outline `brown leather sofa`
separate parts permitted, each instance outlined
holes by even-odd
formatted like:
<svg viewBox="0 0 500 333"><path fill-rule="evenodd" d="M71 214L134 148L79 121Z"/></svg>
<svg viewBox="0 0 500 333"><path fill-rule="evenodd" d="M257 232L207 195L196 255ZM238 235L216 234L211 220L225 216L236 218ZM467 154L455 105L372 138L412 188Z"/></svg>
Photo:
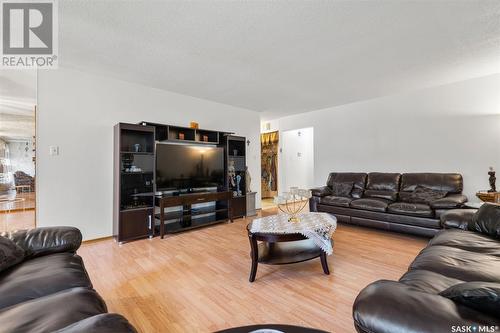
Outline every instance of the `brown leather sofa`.
<svg viewBox="0 0 500 333"><path fill-rule="evenodd" d="M442 215L443 227L447 229L439 232L420 253L409 267L408 271L397 281L380 280L369 285L360 292L353 305L353 315L356 330L361 333L472 332L497 332L500 325L500 206L485 203L478 212L474 210L456 210Z"/></svg>
<svg viewBox="0 0 500 333"><path fill-rule="evenodd" d="M130 333L136 331L125 318L117 314L107 313L107 309L103 300L93 288L81 258L75 253L82 241L82 235L78 229L70 227L50 227L19 231L1 235L11 239L19 246L25 250L25 257L22 262L5 270L0 273L0 332L4 333L13 332L48 332L81 333L85 332L108 333Z"/></svg>
<svg viewBox="0 0 500 333"><path fill-rule="evenodd" d="M338 221L353 224L430 237L441 230L440 217L445 211L462 207L468 198L462 194L463 180L461 174L451 173L343 173L334 172L329 175L326 186L312 189L312 196L309 202L311 211L327 212L336 216ZM416 202L412 201L415 190L425 189L442 193L444 197L427 202ZM353 185L349 193L340 193L345 185Z"/></svg>

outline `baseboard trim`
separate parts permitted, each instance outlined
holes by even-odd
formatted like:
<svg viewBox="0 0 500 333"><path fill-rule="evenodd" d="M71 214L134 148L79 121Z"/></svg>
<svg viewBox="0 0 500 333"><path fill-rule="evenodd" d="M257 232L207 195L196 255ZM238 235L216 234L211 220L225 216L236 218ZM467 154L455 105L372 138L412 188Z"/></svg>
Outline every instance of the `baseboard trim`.
<svg viewBox="0 0 500 333"><path fill-rule="evenodd" d="M101 241L113 239L113 236L105 236L107 237L103 237L92 239L82 241L83 244L87 244Z"/></svg>

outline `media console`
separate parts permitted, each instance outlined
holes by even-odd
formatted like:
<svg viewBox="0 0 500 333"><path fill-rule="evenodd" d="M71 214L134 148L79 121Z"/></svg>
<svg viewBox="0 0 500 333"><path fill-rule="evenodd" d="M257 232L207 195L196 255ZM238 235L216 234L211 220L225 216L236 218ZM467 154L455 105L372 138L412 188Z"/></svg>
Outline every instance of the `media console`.
<svg viewBox="0 0 500 333"><path fill-rule="evenodd" d="M223 192L212 192L189 194L174 196L156 196L155 201L156 206L159 207L159 213L155 216L159 221L159 234L162 239L165 233L174 233L222 222L233 221L232 214L232 192L228 191ZM192 205L215 202L210 206L194 208ZM172 207L178 207L182 205L182 210L178 210L167 212L165 210Z"/></svg>

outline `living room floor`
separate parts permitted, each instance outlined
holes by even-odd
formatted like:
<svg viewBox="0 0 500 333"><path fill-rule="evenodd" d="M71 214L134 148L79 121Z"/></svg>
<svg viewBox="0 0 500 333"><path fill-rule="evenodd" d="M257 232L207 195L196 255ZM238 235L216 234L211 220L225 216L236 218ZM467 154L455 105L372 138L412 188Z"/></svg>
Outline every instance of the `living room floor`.
<svg viewBox="0 0 500 333"><path fill-rule="evenodd" d="M250 268L249 245L246 228L251 218L237 219L231 224L223 224L168 236L164 239L141 240L120 246L111 239L84 243L78 253L82 256L95 288L105 300L110 312L122 313L140 332L210 332L231 327L263 323L285 323L317 328L332 332L354 332L352 317L352 304L359 291L369 283L381 279L398 279L428 240L423 238L340 224L334 235L334 254L329 257L330 275L323 275L319 259L297 264L281 266L259 265L255 283L248 283L248 277ZM276 208L262 211L259 215L276 214Z"/></svg>

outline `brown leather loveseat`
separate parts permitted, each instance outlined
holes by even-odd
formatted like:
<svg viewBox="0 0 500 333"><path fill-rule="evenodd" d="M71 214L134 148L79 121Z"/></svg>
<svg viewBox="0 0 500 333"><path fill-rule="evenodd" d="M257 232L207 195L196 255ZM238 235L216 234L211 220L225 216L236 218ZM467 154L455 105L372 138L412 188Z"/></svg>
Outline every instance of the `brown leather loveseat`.
<svg viewBox="0 0 500 333"><path fill-rule="evenodd" d="M461 175L456 173L364 173L348 173L334 172L329 175L326 186L312 189L312 197L310 201L310 211L329 212L336 216L339 222L342 222L394 231L403 232L431 237L441 229L440 216L449 209L461 208L468 198L462 194L463 184L463 179Z"/></svg>

